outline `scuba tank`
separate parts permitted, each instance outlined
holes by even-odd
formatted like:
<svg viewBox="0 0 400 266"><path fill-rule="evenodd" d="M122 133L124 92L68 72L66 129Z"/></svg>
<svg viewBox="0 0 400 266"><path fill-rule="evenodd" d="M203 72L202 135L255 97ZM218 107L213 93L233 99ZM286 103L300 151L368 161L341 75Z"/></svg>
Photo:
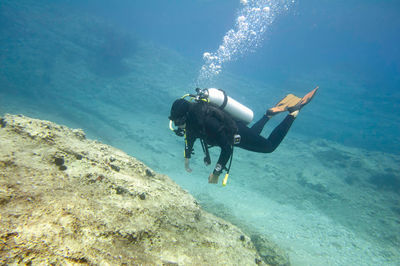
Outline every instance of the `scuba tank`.
<svg viewBox="0 0 400 266"><path fill-rule="evenodd" d="M226 95L225 91L218 89L214 88L204 89L196 88L196 94L186 94L181 97L183 99L190 97L189 101L203 101L211 104L226 112L232 116L236 120L238 120L246 124L248 124L252 122L254 115L252 110ZM174 132L179 136L184 136L184 130L179 128L178 129L174 129L172 120L170 120L169 127Z"/></svg>
<svg viewBox="0 0 400 266"><path fill-rule="evenodd" d="M202 90L197 87L196 91L200 100L204 100L217 107L223 110L229 114L235 119L243 122L247 124L251 123L254 117L253 111L247 107L228 96L223 90L212 88Z"/></svg>

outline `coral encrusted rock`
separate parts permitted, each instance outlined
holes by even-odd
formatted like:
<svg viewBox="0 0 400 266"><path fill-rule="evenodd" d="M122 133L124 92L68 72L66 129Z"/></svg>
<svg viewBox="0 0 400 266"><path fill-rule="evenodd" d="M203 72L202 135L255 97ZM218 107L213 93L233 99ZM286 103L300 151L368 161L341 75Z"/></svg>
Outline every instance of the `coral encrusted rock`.
<svg viewBox="0 0 400 266"><path fill-rule="evenodd" d="M264 264L249 237L233 225L204 211L190 194L183 190L167 176L155 172L136 159L115 148L96 141L88 140L82 130L75 130L46 121L33 119L23 116L6 115L1 119L0 136L0 264L43 264L160 265L245 265Z"/></svg>

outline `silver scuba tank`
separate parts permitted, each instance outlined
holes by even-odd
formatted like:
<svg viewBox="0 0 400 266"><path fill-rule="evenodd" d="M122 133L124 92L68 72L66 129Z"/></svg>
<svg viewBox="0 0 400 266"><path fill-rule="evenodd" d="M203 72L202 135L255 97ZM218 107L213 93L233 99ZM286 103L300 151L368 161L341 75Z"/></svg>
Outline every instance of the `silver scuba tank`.
<svg viewBox="0 0 400 266"><path fill-rule="evenodd" d="M247 107L228 96L226 94L223 90L218 89L214 88L209 88L200 91L203 97L207 98L208 102L216 106L230 114L234 118L243 122L247 124L251 123L254 117L253 111Z"/></svg>

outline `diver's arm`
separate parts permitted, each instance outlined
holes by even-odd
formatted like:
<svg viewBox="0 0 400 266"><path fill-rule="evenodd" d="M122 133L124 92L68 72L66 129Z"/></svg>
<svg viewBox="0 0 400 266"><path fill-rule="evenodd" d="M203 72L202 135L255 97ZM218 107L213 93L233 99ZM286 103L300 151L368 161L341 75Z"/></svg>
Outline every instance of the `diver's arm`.
<svg viewBox="0 0 400 266"><path fill-rule="evenodd" d="M221 152L217 163L215 168L213 172L213 174L217 174L219 175L226 167L226 165L229 160L232 153L232 146L227 142L225 142L224 145L221 146Z"/></svg>
<svg viewBox="0 0 400 266"><path fill-rule="evenodd" d="M185 135L185 147L184 156L185 158L190 159L193 151L193 147L196 139L193 135L188 132L186 132Z"/></svg>
<svg viewBox="0 0 400 266"><path fill-rule="evenodd" d="M220 155L217 163L213 171L209 177L209 183L217 183L219 176L225 168L225 166L229 160L232 153L232 139L226 136L225 132L221 129L223 126L220 121L212 117L205 121L205 127L208 132L213 132L213 139L221 149Z"/></svg>
<svg viewBox="0 0 400 266"><path fill-rule="evenodd" d="M208 182L210 183L217 184L218 182L219 177L223 170L227 168L225 166L229 159L232 153L232 146L228 144L226 145L222 145L221 147L221 151L220 156L216 165L213 171L209 176Z"/></svg>
<svg viewBox="0 0 400 266"><path fill-rule="evenodd" d="M223 134L219 135L218 140L219 146L221 149L220 155L216 165L212 173L210 174L209 179L209 183L218 183L218 179L223 170L226 169L226 165L228 162L232 154L233 150L232 146L229 139L227 138L225 134L221 133Z"/></svg>
<svg viewBox="0 0 400 266"><path fill-rule="evenodd" d="M185 170L188 172L192 172L192 170L189 165L189 160L193 151L193 146L196 139L196 138L186 132L185 137L185 149L184 153L185 161Z"/></svg>

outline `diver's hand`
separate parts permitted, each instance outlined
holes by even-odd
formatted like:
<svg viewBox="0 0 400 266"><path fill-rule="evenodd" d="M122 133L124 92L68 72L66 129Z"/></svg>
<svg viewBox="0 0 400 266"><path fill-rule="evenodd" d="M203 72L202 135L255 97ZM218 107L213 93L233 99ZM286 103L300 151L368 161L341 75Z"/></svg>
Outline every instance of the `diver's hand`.
<svg viewBox="0 0 400 266"><path fill-rule="evenodd" d="M217 163L215 168L214 170L210 175L208 181L209 183L216 184L218 183L219 176L222 172L222 166L218 163Z"/></svg>
<svg viewBox="0 0 400 266"><path fill-rule="evenodd" d="M212 173L209 175L208 182L211 184L216 184L218 183L219 175L220 174L216 174Z"/></svg>
<svg viewBox="0 0 400 266"><path fill-rule="evenodd" d="M189 159L187 158L185 158L185 170L190 173L191 171L192 173L192 170L189 165Z"/></svg>

